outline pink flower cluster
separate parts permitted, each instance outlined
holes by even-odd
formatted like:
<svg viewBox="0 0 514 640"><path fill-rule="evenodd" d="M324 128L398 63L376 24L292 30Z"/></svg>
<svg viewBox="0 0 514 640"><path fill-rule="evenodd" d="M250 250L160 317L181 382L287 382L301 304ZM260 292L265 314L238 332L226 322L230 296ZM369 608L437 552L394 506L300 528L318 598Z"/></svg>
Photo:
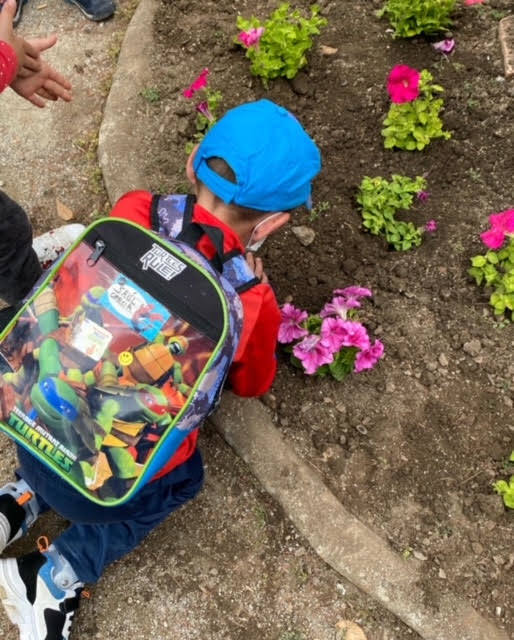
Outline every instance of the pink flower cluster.
<svg viewBox="0 0 514 640"><path fill-rule="evenodd" d="M491 227L488 231L482 233L480 236L484 244L489 248L495 250L500 249L505 240L506 236L514 235L514 209L510 209L499 213L490 215L489 220Z"/></svg>
<svg viewBox="0 0 514 640"><path fill-rule="evenodd" d="M420 72L413 68L406 65L396 65L391 71L387 80L387 89L390 97L393 103L401 103L410 102L418 98L419 94Z"/></svg>
<svg viewBox="0 0 514 640"><path fill-rule="evenodd" d="M455 39L451 38L452 39L445 39L441 41L436 42L432 44L433 48L443 54L450 54L455 48L456 44Z"/></svg>
<svg viewBox="0 0 514 640"><path fill-rule="evenodd" d="M366 329L361 323L347 318L348 310L361 307L361 298L369 297L373 294L369 289L353 286L333 291L333 300L325 305L320 313L322 320L319 333L311 333L305 328L308 318L307 312L299 309L290 304L284 304L282 308L282 322L280 326L278 339L281 344L288 344L300 339L293 347L292 354L300 360L306 373L310 375L315 374L322 365L333 363L335 355L345 348L358 348L353 371L358 372L372 368L383 355L384 347L381 341L377 339L372 345Z"/></svg>
<svg viewBox="0 0 514 640"><path fill-rule="evenodd" d="M210 72L208 68L204 68L197 78L193 82L190 86L183 91L183 96L189 99L193 97L198 91L206 87L208 83L208 76Z"/></svg>
<svg viewBox="0 0 514 640"><path fill-rule="evenodd" d="M247 48L249 48L254 45L258 46L259 41L262 36L264 32L264 27L259 27L257 28L253 28L246 31L242 31L238 36L238 40Z"/></svg>

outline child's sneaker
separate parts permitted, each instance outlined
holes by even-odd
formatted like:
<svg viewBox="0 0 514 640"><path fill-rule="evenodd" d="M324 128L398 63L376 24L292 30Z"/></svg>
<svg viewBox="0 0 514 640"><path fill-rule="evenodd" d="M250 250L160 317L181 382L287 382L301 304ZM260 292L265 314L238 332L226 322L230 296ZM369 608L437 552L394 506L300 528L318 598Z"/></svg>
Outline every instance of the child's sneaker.
<svg viewBox="0 0 514 640"><path fill-rule="evenodd" d="M17 559L0 560L0 599L12 623L18 626L21 640L68 640L72 621L79 604L79 598L84 584L79 582L70 564L53 546L43 552L37 551Z"/></svg>
<svg viewBox="0 0 514 640"><path fill-rule="evenodd" d="M0 488L0 553L2 553L6 546L19 538L26 533L27 529L35 522L39 514L39 506L34 493L30 487L24 480L21 479L16 482L7 484Z"/></svg>
<svg viewBox="0 0 514 640"><path fill-rule="evenodd" d="M75 242L85 229L84 225L77 223L64 225L34 238L33 243L33 248L43 269L47 268L66 250Z"/></svg>
<svg viewBox="0 0 514 640"><path fill-rule="evenodd" d="M115 11L115 3L111 0L68 0L68 2L76 5L88 19L95 21L102 21L112 16Z"/></svg>

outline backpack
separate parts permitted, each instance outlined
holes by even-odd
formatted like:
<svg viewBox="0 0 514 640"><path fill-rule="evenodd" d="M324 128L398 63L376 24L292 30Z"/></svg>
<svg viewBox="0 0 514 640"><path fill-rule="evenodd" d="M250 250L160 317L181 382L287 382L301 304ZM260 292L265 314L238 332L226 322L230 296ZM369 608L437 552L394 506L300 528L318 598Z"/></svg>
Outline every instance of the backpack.
<svg viewBox="0 0 514 640"><path fill-rule="evenodd" d="M182 195L154 196L151 211L151 229L146 229L130 221L108 217L93 223L44 275L17 314L0 335L0 428L82 494L100 505L114 506L125 502L161 470L189 433L199 426L216 407L240 338L243 316L239 294L258 282L239 250L224 254L222 229L191 221L195 197ZM210 261L192 247L206 233L217 251Z"/></svg>

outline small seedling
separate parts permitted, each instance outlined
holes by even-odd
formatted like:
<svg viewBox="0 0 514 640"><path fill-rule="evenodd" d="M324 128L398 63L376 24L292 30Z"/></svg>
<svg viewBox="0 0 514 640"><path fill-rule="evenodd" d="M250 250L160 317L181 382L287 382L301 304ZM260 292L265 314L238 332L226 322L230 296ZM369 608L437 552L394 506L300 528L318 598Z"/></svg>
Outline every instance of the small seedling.
<svg viewBox="0 0 514 640"><path fill-rule="evenodd" d="M310 210L309 215L309 221L314 222L318 218L320 214L326 213L330 209L331 205L329 201L322 201Z"/></svg>
<svg viewBox="0 0 514 640"><path fill-rule="evenodd" d="M157 88L153 87L148 87L141 90L139 94L144 99L148 102L152 104L159 102L161 98L160 92Z"/></svg>

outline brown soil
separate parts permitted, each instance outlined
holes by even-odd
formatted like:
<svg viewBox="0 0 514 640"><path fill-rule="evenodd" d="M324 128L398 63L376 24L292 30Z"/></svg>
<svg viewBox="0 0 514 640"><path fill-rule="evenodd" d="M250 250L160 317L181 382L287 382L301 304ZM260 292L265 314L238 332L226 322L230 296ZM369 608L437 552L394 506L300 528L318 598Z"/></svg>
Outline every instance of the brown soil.
<svg viewBox="0 0 514 640"><path fill-rule="evenodd" d="M298 306L316 313L336 288L353 284L370 287L376 295L361 317L386 344L386 357L374 371L350 377L343 383L304 377L283 359L272 393L266 399L282 432L305 459L318 469L340 500L411 562L424 563L426 592L434 603L446 588L463 595L483 614L495 617L498 625L514 633L514 602L512 530L513 518L490 488L493 479L510 475L505 461L513 446L512 408L514 387L513 328L494 321L485 296L466 276L470 256L482 251L478 234L485 228L487 215L514 206L512 183L514 118L512 104L514 85L505 79L497 33L498 19L512 10L511 0L491 0L487 5L458 9L454 29L458 48L448 59L435 51L426 40L394 41L374 12L382 3L368 0L319 1L329 22L318 42L338 49L336 55L324 56L317 47L311 52L310 66L291 83L278 79L267 90L252 76L242 50L231 44L236 31L235 12L266 17L277 4L260 0L212 1L170 0L162 4L156 19L155 85L161 98L153 104L156 126L150 128L146 143L151 151L147 172L150 187L166 191L183 190L184 145L194 132L194 108L179 95L203 67L211 69L211 85L224 93L223 109L264 96L291 108L321 147L325 168L315 184L314 198L322 211L314 220L301 211L294 222L312 227L317 235L312 245L303 248L290 230L268 242L262 253L280 302L290 297ZM389 104L384 81L392 66L401 63L430 70L445 90L444 125L454 133L450 141L435 141L423 152L391 152L383 149L380 129ZM380 238L363 233L355 200L355 189L365 175L390 177L391 173L427 176L430 199L407 214L417 225L436 218L440 229L418 249L405 253L390 252ZM408 638L407 630L396 630L395 638ZM309 3L297 0L296 6L307 7Z"/></svg>

